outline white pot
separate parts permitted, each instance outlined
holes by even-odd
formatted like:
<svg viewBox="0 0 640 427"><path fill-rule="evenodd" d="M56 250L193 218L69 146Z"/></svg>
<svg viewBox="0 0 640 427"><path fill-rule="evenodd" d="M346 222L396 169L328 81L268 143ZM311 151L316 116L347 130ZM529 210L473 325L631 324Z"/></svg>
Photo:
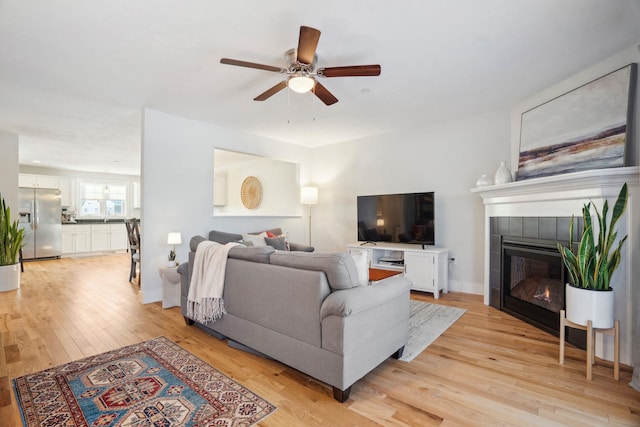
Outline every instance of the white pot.
<svg viewBox="0 0 640 427"><path fill-rule="evenodd" d="M567 283L566 286L566 316L569 321L585 326L590 319L594 328L612 328L614 325L614 307L615 295L613 289L606 291L599 291L574 287Z"/></svg>
<svg viewBox="0 0 640 427"><path fill-rule="evenodd" d="M167 262L167 267L172 268L172 267L176 267L178 265L177 261L171 261L171 260Z"/></svg>
<svg viewBox="0 0 640 427"><path fill-rule="evenodd" d="M11 265L0 266L0 292L10 291L18 289L20 286L20 264L19 263Z"/></svg>

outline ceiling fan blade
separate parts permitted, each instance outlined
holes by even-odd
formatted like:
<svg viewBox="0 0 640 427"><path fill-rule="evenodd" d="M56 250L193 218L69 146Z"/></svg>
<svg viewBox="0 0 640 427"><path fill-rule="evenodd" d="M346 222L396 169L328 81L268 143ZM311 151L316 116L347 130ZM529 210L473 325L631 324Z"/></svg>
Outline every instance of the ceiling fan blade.
<svg viewBox="0 0 640 427"><path fill-rule="evenodd" d="M332 94L322 85L318 82L316 82L313 91L318 98L324 103L328 106L332 105L338 102L338 99Z"/></svg>
<svg viewBox="0 0 640 427"><path fill-rule="evenodd" d="M297 50L297 61L304 64L311 64L313 63L316 50L321 32L318 30L310 27L302 26L300 27L299 40Z"/></svg>
<svg viewBox="0 0 640 427"><path fill-rule="evenodd" d="M267 99L275 94L280 91L287 87L287 83L285 79L284 81L281 82L272 87L261 94L254 98L255 101L263 101Z"/></svg>
<svg viewBox="0 0 640 427"><path fill-rule="evenodd" d="M381 66L376 64L374 65L366 65L350 66L336 67L322 68L317 70L317 74L324 77L340 77L363 76L379 76L381 72Z"/></svg>
<svg viewBox="0 0 640 427"><path fill-rule="evenodd" d="M286 73L287 70L282 68L273 66L255 63L244 61L227 58L221 58L220 63L224 64L244 67L258 69L275 72Z"/></svg>

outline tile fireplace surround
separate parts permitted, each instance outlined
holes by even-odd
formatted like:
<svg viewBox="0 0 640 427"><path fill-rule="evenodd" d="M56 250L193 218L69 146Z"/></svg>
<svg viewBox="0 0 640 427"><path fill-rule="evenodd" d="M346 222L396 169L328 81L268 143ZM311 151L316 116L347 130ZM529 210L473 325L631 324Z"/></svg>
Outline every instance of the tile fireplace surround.
<svg viewBox="0 0 640 427"><path fill-rule="evenodd" d="M539 178L473 189L471 191L481 196L485 207L485 246L484 303L489 305L490 285L490 223L492 217L521 217L525 218L538 217L581 217L583 205L590 200L600 209L605 199L609 200L611 209L624 182L629 186L629 197L627 209L617 225L619 236L630 235L623 249L621 264L612 279L612 286L615 290L615 311L621 325L621 362L627 365L632 365L632 350L635 341L640 339L640 167L624 167L580 172L548 177ZM597 333L596 346L596 355L601 358L613 361L613 338Z"/></svg>

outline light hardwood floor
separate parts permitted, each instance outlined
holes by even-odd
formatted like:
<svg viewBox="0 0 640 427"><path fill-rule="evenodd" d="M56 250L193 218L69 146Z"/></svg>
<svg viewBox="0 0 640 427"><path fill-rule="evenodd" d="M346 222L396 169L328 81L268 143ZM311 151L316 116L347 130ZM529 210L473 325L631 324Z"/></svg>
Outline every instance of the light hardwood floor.
<svg viewBox="0 0 640 427"><path fill-rule="evenodd" d="M162 335L167 337L277 406L278 410L258 425L265 426L358 426L373 425L396 426L492 426L615 425L640 426L640 394L628 385L632 373L624 365L619 380L614 382L611 364L600 361L594 368L593 381L585 380L585 353L568 345L565 366L558 365L559 339L483 304L480 296L448 293L436 301L428 294L414 294L412 298L468 309L464 316L410 363L389 359L354 385L349 400L343 404L333 401L331 388L279 363L234 349L194 327L186 326L177 307L163 310L160 303L143 305L138 302L137 287L127 281L129 268L127 255L26 263L20 291L0 293L0 329L6 363L0 362L0 376L11 378ZM0 399L0 427L20 426L20 418L13 394L8 391L4 377Z"/></svg>

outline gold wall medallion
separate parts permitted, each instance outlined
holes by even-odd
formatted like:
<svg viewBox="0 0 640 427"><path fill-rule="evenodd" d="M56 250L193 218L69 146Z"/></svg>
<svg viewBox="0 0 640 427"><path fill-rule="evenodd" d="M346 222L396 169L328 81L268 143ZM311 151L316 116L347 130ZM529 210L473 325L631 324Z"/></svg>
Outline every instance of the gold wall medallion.
<svg viewBox="0 0 640 427"><path fill-rule="evenodd" d="M254 176L250 176L245 178L241 186L241 199L244 206L249 209L256 209L260 205L262 197L262 189L260 181Z"/></svg>

